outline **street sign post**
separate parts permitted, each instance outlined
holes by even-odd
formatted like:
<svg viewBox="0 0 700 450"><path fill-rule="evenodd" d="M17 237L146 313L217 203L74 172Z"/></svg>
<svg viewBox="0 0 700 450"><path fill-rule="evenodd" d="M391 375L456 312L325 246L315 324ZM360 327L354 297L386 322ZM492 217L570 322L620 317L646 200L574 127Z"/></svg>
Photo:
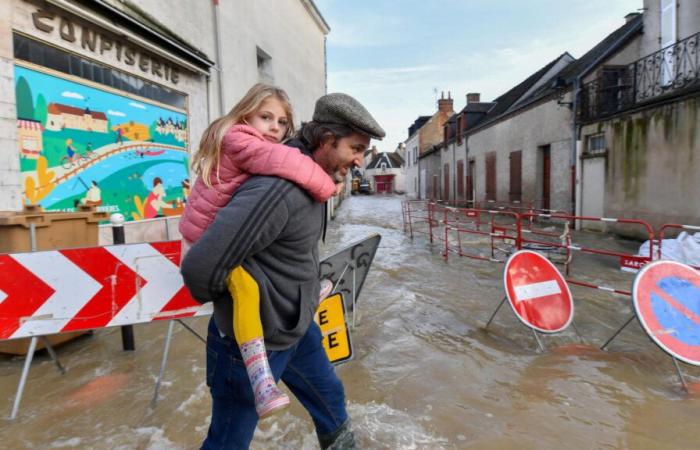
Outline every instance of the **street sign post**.
<svg viewBox="0 0 700 450"><path fill-rule="evenodd" d="M692 365L700 366L700 273L688 266L674 261L657 261L642 268L633 283L632 297L636 314L644 330L659 347L673 357Z"/></svg>
<svg viewBox="0 0 700 450"><path fill-rule="evenodd" d="M527 250L522 250L512 254L506 263L504 271L504 284L506 295L485 326L488 326L506 299L517 317L523 324L532 329L539 346L544 349L536 332L550 333L556 333L566 329L573 320L574 308L572 296L568 286L558 269L545 257L538 253Z"/></svg>

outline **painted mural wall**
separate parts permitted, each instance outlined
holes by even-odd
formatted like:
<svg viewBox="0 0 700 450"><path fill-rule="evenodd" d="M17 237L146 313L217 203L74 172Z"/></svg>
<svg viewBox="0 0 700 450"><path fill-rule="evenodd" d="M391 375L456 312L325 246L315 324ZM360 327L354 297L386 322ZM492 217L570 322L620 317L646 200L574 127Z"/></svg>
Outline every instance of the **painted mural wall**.
<svg viewBox="0 0 700 450"><path fill-rule="evenodd" d="M38 205L48 211L73 211L80 205L92 205L103 211L122 213L129 221L181 214L189 189L188 134L186 113L144 100L139 100L69 78L16 64L14 68L17 117L17 131L24 202L29 205Z"/></svg>

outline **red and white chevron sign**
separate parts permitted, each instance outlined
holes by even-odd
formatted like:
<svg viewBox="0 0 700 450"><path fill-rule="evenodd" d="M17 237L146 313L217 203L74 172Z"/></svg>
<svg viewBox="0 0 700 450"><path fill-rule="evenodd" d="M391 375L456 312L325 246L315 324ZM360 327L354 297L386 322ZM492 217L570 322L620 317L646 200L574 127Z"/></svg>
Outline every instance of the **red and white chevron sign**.
<svg viewBox="0 0 700 450"><path fill-rule="evenodd" d="M119 245L111 246L0 255L0 340L141 323L159 320L211 314L211 304L202 306L191 297L179 273L180 241Z"/></svg>

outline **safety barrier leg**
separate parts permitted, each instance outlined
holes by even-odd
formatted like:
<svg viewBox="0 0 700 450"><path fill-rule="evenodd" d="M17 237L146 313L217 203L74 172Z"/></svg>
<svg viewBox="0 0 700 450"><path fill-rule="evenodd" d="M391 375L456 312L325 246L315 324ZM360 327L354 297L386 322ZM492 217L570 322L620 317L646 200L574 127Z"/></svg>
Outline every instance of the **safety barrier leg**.
<svg viewBox="0 0 700 450"><path fill-rule="evenodd" d="M160 370L155 384L154 395L151 402L151 407L154 407L158 399L159 391L163 377L167 361L171 341L173 333L174 325L176 321L206 345L206 340L193 329L180 319L177 319L169 321L168 328L166 335Z"/></svg>
<svg viewBox="0 0 700 450"><path fill-rule="evenodd" d="M495 317L497 313L500 309L508 297L504 296L495 311L494 311L484 327L486 330Z"/></svg>
<svg viewBox="0 0 700 450"><path fill-rule="evenodd" d="M38 338L35 336L31 338L31 339L19 383L10 417L11 420L14 420L17 416L23 393L25 387L26 381L33 357L36 349Z"/></svg>
<svg viewBox="0 0 700 450"><path fill-rule="evenodd" d="M684 390L688 393L688 387L686 383L685 379L678 363L677 359L674 357L672 357L674 364L675 367L680 380Z"/></svg>
<svg viewBox="0 0 700 450"><path fill-rule="evenodd" d="M537 331L533 328L531 328L532 331L539 348L541 352L545 352L545 349L538 335Z"/></svg>
<svg viewBox="0 0 700 450"><path fill-rule="evenodd" d="M604 351L606 347L622 332L624 328L628 326L631 321L637 316L633 315L632 315L605 343L599 348Z"/></svg>
<svg viewBox="0 0 700 450"><path fill-rule="evenodd" d="M61 364L58 358L58 356L54 349L51 345L47 337L45 336L41 336L41 338L49 354L54 362L61 373L61 374L65 374L65 370Z"/></svg>
<svg viewBox="0 0 700 450"><path fill-rule="evenodd" d="M151 407L155 406L158 398L158 395L165 368L167 362L167 358L172 337L174 325L174 321L169 321L167 334L165 340L165 346L163 352L159 374L156 381L154 395L151 402Z"/></svg>

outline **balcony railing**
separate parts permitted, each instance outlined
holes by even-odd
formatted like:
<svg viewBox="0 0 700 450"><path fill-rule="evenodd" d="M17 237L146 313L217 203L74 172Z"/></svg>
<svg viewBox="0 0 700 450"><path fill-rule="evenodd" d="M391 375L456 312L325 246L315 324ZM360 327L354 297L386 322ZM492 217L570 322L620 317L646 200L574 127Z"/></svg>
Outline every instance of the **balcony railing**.
<svg viewBox="0 0 700 450"><path fill-rule="evenodd" d="M579 118L584 121L606 117L659 97L678 92L695 85L700 87L700 32L677 43L638 60L625 67L603 69L603 76L582 86L580 101Z"/></svg>

